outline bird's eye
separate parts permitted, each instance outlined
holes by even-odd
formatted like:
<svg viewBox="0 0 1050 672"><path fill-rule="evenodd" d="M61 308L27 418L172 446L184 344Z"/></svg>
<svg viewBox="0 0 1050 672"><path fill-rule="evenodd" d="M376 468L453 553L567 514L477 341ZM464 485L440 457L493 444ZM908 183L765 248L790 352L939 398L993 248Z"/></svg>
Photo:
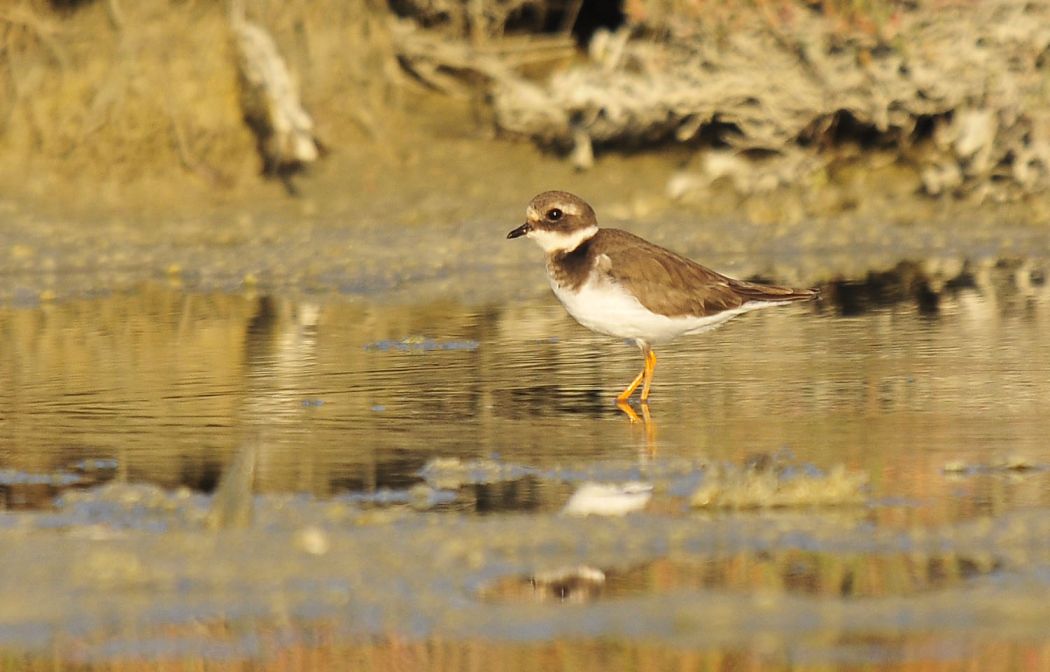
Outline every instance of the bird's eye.
<svg viewBox="0 0 1050 672"><path fill-rule="evenodd" d="M557 221L561 219L563 215L563 213L560 209L554 208L547 212L546 216L548 220L553 221Z"/></svg>

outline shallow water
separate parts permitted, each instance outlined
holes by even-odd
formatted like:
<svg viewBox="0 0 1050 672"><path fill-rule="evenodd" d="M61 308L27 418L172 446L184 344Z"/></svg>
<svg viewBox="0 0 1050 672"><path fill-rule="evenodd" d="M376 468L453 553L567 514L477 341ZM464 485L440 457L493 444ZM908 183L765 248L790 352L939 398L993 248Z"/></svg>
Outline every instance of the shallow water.
<svg viewBox="0 0 1050 672"><path fill-rule="evenodd" d="M612 661L644 660L643 669L730 657L781 664L871 664L994 659L1001 653L1050 662L1050 609L1039 596L1050 589L1050 413L1050 292L1040 263L1007 261L935 276L907 264L890 273L827 286L822 303L760 312L661 349L648 421L634 421L611 402L642 364L634 347L587 333L546 294L502 303L389 303L322 293L306 298L252 293L192 293L164 284L60 303L0 309L0 503L5 562L0 647L89 663L124 658L192 658L215 662L352 651L387 670L385 641L433 641L451 650L446 659L411 648L407 658L437 669L456 669L455 656L498 656L513 648L521 669L533 669L518 647L560 642L582 658L595 638L605 638ZM750 504L696 509L698 488L766 471L784 479L850 473L868 482L837 507ZM249 448L254 463L253 522L216 532L207 525L209 495L235 456ZM590 482L645 484L644 508L621 518L559 516L573 492ZM649 651L659 643L675 645L676 655Z"/></svg>
<svg viewBox="0 0 1050 672"><path fill-rule="evenodd" d="M611 401L641 365L635 347L582 330L548 295L506 305L383 305L324 296L307 302L242 294L193 295L155 284L124 294L28 309L0 308L2 346L0 402L6 410L0 452L3 468L35 473L64 470L84 459L111 460L123 479L208 491L239 445L250 440L263 448L257 487L263 492L307 492L318 495L409 486L419 481L418 471L431 457L488 458L545 466L576 460L630 459L638 455L738 460L750 454L788 451L799 460L825 466L840 462L870 472L882 495L922 501L924 514L947 520L979 514L993 503L961 493L940 471L949 462L985 465L1010 457L1046 463L1047 401L1050 396L1050 306L1040 269L1014 266L989 269L982 283L907 296L869 282L830 287L822 304L780 308L736 319L728 327L661 348L651 405L652 436L632 425ZM490 503L505 509L551 505L536 494L520 502Z"/></svg>

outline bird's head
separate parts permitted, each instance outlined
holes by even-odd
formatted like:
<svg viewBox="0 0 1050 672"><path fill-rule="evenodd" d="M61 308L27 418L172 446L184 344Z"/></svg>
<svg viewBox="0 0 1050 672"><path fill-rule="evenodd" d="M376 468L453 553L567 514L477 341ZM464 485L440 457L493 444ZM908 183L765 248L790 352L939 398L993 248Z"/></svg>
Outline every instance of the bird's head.
<svg viewBox="0 0 1050 672"><path fill-rule="evenodd" d="M548 254L571 251L597 233L598 227L594 210L582 199L570 193L559 191L548 191L535 196L526 209L526 222L508 233L507 238L514 238L525 236L534 240Z"/></svg>

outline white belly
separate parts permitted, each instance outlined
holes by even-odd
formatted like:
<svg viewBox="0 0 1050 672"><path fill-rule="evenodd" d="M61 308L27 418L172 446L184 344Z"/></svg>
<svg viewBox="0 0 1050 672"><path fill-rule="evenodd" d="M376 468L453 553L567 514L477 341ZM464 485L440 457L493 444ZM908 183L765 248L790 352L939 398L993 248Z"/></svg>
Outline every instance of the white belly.
<svg viewBox="0 0 1050 672"><path fill-rule="evenodd" d="M737 308L706 317L693 317L689 316L669 317L652 312L646 308L633 296L614 283L602 282L590 282L582 286L579 291L573 292L559 286L552 280L551 285L555 294L572 317L582 325L598 333L653 344L665 343L681 335L699 333L710 330L744 312L767 306L778 305L783 302L750 302Z"/></svg>

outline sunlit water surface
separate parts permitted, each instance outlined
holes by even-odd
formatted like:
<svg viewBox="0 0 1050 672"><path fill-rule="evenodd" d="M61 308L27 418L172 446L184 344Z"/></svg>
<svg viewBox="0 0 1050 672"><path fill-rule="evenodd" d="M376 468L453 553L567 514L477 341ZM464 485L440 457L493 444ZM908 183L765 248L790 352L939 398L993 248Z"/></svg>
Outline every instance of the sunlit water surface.
<svg viewBox="0 0 1050 672"><path fill-rule="evenodd" d="M210 617L264 619L272 610L208 574L219 559L193 561L180 555L196 543L180 538L165 552L165 531L181 527L171 522L153 528L101 495L87 514L70 496L95 483L156 484L175 499L153 507L201 506L239 449L255 448L256 524L271 514L271 536L230 541L232 563L257 562L249 547L272 551L293 621L325 632L350 609L350 632L483 642L625 636L645 669L660 669L671 660L645 643L664 640L709 651L747 651L744 660L821 663L988 659L1000 654L968 639L976 631L993 646L1000 609L1022 614L1003 627L1017 644L1009 653L1047 662L1048 647L1038 634L1050 613L1022 596L1050 589L1048 544L1032 526L1050 513L1050 297L1041 269L1010 263L939 285L848 283L826 288L824 302L747 314L719 330L660 348L649 423L632 421L612 400L642 365L635 347L586 333L549 296L507 305L381 304L330 296L291 298L238 294L189 294L154 284L125 294L26 308L0 308L0 501L8 511L0 530L24 540L3 584L13 606L0 611L0 646L32 644L94 659L157 653L109 624L110 610L84 607L73 621L61 608L63 591L80 591L81 605L114 593L95 573L69 587L33 567L32 557L95 552L110 537L96 528L128 528L139 542L123 550L140 564L161 555L217 596L202 611ZM622 519L568 519L556 515L583 480L646 480L647 469L686 469L680 465L747 464L768 458L823 474L840 465L869 479L862 507L711 514L690 512L687 498L658 490L652 507ZM378 538L406 545L374 585L428 573L404 557L440 552L451 538L513 536L502 552L482 544L473 561L433 560L446 579L366 601L351 588L296 585L301 604L287 597L286 579L298 576L294 559L279 560L282 546L317 550L301 532L318 528L328 547L368 562ZM177 606L162 615L134 606L109 607L151 626L176 628L161 650L173 655L252 657L281 648L257 643L273 625L257 628L253 646L222 634L223 653L187 641L213 641L215 632L187 634L177 628L204 616L197 608L169 595ZM524 470L524 477L469 477L407 517L402 509L425 482L424 466L441 457ZM277 501L391 513L393 522L368 519L363 539L340 537L326 516L306 507L289 523ZM599 586L589 586L586 573L545 583L537 571L594 564L605 572ZM543 563L514 544L552 534ZM745 617L770 593L786 600L764 620ZM993 611L957 621L978 594ZM701 614L681 601L691 590L713 605ZM38 614L23 603L50 595L59 606ZM39 527L67 530L70 538L24 536ZM647 627L629 626L617 608L636 614ZM149 580L120 590L153 594ZM625 534L639 539L640 548L616 546ZM793 620L792 613L813 619L811 632ZM300 636L295 645L311 649L318 643ZM332 592L350 591L332 608Z"/></svg>

